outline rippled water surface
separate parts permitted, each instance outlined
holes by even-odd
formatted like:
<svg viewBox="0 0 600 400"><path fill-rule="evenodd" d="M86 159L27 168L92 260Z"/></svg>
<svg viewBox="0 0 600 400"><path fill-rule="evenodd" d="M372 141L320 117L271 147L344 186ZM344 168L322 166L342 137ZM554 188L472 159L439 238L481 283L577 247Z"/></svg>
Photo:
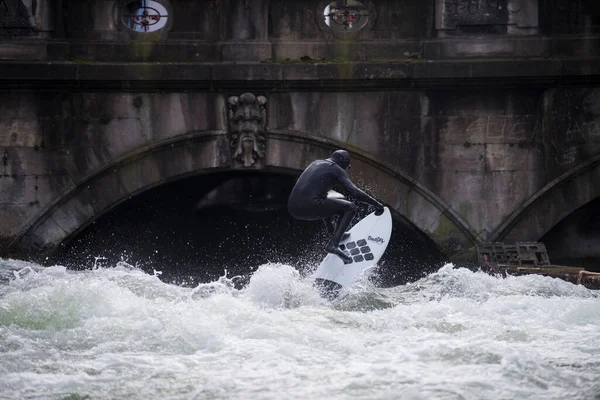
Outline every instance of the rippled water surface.
<svg viewBox="0 0 600 400"><path fill-rule="evenodd" d="M499 278L448 265L415 283L391 289L377 289L366 281L347 291L342 299L331 303L321 298L310 282L287 265L262 265L244 289L236 290L228 278L191 289L167 284L126 264L81 272L69 271L60 266L45 268L19 261L0 259L0 399L231 399L525 399L600 399L600 299L597 292L559 280L538 276Z"/></svg>

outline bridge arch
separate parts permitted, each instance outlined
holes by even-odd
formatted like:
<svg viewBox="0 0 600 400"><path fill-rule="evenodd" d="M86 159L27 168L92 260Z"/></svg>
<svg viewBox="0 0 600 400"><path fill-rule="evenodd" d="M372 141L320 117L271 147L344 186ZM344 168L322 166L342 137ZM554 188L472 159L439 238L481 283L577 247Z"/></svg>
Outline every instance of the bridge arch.
<svg viewBox="0 0 600 400"><path fill-rule="evenodd" d="M232 170L231 158L229 141L224 131L196 131L144 146L112 162L84 179L39 213L20 233L12 245L14 249L41 255L51 254L61 243L75 236L98 218L136 194L166 183L191 176ZM352 175L354 180L362 185L368 182L376 182L367 186L373 194L390 205L396 216L401 216L437 243L443 253L449 257L465 252L476 243L476 236L466 222L441 199L414 179L393 166L378 161L373 155L338 142L298 131L269 131L263 171L269 172L287 173L297 175L314 159L328 157L333 149L346 148L351 154L353 161Z"/></svg>
<svg viewBox="0 0 600 400"><path fill-rule="evenodd" d="M508 242L525 241L537 241L541 238L553 227L576 210L600 196L600 156L596 156L587 162L583 163L562 175L548 184L513 212L491 237L491 241L504 241Z"/></svg>

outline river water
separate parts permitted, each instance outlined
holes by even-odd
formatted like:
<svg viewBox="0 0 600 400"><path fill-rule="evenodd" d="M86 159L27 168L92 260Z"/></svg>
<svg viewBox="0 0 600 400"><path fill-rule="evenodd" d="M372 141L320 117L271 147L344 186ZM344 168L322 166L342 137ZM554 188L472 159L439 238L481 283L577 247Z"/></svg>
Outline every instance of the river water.
<svg viewBox="0 0 600 400"><path fill-rule="evenodd" d="M600 399L600 299L597 292L559 280L538 276L500 278L449 265L414 283L390 289L375 288L366 279L346 292L344 299L328 302L291 266L270 264L261 266L243 289L235 289L231 278L222 277L219 281L190 288L168 284L123 262L114 267L74 272L59 266L45 268L21 261L0 259L0 399L463 399Z"/></svg>

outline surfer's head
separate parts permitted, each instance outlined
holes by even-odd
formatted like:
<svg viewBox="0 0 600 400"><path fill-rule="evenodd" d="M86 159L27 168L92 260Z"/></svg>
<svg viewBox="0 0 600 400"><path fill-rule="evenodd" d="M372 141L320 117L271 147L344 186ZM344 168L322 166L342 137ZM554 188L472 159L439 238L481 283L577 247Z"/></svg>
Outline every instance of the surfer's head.
<svg viewBox="0 0 600 400"><path fill-rule="evenodd" d="M347 151L343 150L338 150L333 153L332 154L330 158L332 161L338 165L343 169L348 169L350 165L350 157Z"/></svg>

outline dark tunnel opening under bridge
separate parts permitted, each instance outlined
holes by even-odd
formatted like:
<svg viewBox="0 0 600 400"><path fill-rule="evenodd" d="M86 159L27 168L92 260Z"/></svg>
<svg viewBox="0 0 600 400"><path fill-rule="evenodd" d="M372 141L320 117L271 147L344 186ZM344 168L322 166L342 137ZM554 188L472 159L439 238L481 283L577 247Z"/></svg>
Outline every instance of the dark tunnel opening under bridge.
<svg viewBox="0 0 600 400"><path fill-rule="evenodd" d="M123 202L99 218L67 242L63 243L48 261L74 269L88 269L94 266L113 266L122 260L147 272L161 271L161 279L166 282L189 286L218 279L227 269L227 277L242 276L237 282L241 287L259 266L270 262L291 265L303 273L316 266L326 254L323 249L329 235L322 221L298 221L290 216L286 207L288 196L298 176L278 172L228 171L190 177L164 184L141 193ZM399 215L394 215L392 238L373 279L376 285L383 287L395 286L414 281L436 270L447 261L434 242ZM361 208L353 224L373 210L366 206Z"/></svg>

